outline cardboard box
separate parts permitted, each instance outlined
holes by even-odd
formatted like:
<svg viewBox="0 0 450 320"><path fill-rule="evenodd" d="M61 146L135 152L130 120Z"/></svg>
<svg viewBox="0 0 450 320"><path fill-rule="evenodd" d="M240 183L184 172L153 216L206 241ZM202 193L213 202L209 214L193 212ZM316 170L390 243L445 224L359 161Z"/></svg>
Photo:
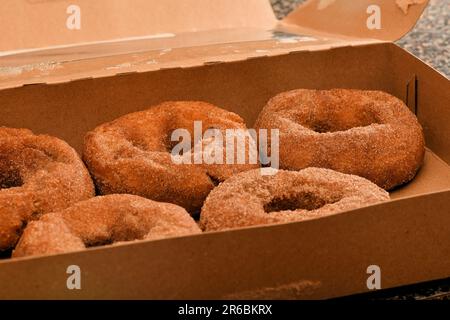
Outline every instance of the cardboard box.
<svg viewBox="0 0 450 320"><path fill-rule="evenodd" d="M427 3L411 5L407 14L393 1L371 0L309 1L281 22L275 20L267 0L133 0L79 0L75 1L7 0L0 3L2 39L0 47L0 125L26 128L60 137L79 150L85 133L101 123L166 100L205 100L240 114L250 127L268 99L280 92L297 88L351 88L383 90L404 100L417 115L424 128L428 147L424 166L413 182L393 192L390 202L311 221L203 234L195 236L91 249L83 252L46 257L0 261L0 298L139 299L171 299L280 298L311 299L335 297L367 292L368 267L374 265L381 267L382 289L450 277L450 80L391 42L411 30ZM69 290L66 284L70 264L81 267L82 290ZM372 27L381 21L381 29L368 29L367 19L373 19L374 3L380 9L381 20L369 23ZM81 21L73 21L77 12L67 8L75 3L81 11Z"/></svg>

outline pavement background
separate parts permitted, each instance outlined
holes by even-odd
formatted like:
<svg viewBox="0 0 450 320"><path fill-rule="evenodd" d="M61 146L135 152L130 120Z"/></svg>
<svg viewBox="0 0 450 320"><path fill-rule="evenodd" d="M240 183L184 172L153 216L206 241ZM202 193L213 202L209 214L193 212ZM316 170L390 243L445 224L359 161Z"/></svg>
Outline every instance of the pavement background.
<svg viewBox="0 0 450 320"><path fill-rule="evenodd" d="M450 77L450 27L449 23L450 17L450 0L431 0L429 6L416 26L411 32L397 43L405 48L429 64L448 77ZM282 18L292 10L299 4L306 0L270 0L278 18Z"/></svg>

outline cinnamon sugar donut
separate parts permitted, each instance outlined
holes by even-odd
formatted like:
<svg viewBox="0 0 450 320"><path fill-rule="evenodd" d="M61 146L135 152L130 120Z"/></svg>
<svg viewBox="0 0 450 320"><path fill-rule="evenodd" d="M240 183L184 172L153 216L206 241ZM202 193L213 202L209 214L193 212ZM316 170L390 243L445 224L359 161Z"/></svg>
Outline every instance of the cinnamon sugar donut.
<svg viewBox="0 0 450 320"><path fill-rule="evenodd" d="M183 207L192 213L198 212L202 205L205 198L216 185L236 173L256 168L259 164L242 164L238 165L216 164L194 164L194 160L189 164L178 164L174 162L171 153L175 143L171 141L171 135L175 129L184 129L188 131L194 141L194 121L201 121L203 131L213 128L225 134L225 129L246 129L244 121L237 115L204 102L166 102L151 108L145 111L129 114L112 122L101 125L87 135L85 139L84 159L94 179L98 191L103 195L121 193L133 194L157 201L174 203ZM195 158L195 151L188 153L191 159ZM223 157L226 153L222 144ZM197 143L207 143L203 140Z"/></svg>
<svg viewBox="0 0 450 320"><path fill-rule="evenodd" d="M24 232L22 237L13 253L13 258L29 256L56 254L83 250L90 247L137 240L153 240L201 233L200 229L191 217L184 209L173 204L155 202L141 197L130 195L111 195L102 197L98 197L78 203L71 207L62 211L47 214L38 221L31 222Z"/></svg>
<svg viewBox="0 0 450 320"><path fill-rule="evenodd" d="M33 219L37 219L43 214L57 210L62 210L79 201L85 200L94 196L94 186L87 170L77 153L66 143L54 137L43 135L34 135L31 131L24 129L15 129L0 127L0 251L4 251L14 247L27 223Z"/></svg>
<svg viewBox="0 0 450 320"><path fill-rule="evenodd" d="M261 175L261 170L254 170L242 173L232 177L213 190L206 200L201 212L200 226L206 231L217 231L243 227L308 220L322 217L379 203L390 199L389 194L385 191L366 179L356 176L344 174L327 169L308 168L301 171L279 171L273 176Z"/></svg>
<svg viewBox="0 0 450 320"><path fill-rule="evenodd" d="M327 91L301 89L283 93L270 100L260 115L255 126L259 129L280 129L280 168L290 170L298 170L309 167L318 167L331 169L341 172L365 177L386 190L390 190L413 179L423 162L425 149L423 130L415 116L402 101L384 92L336 89Z"/></svg>

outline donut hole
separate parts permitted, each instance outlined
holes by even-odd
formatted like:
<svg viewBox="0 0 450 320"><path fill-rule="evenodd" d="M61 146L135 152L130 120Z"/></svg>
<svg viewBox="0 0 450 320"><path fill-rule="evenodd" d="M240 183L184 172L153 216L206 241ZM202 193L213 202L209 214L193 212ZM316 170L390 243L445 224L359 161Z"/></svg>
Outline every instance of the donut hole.
<svg viewBox="0 0 450 320"><path fill-rule="evenodd" d="M166 152L171 153L172 153L175 147L179 144L183 142L184 141L173 141L172 142L171 137L172 136L168 135L164 142L164 146L166 150ZM179 156L183 156L185 154L185 150L182 148L181 148L178 154Z"/></svg>
<svg viewBox="0 0 450 320"><path fill-rule="evenodd" d="M309 128L315 132L320 133L329 133L333 132L342 131L341 129L333 128L332 124L325 122L317 122L310 125L309 124Z"/></svg>
<svg viewBox="0 0 450 320"><path fill-rule="evenodd" d="M172 154L172 151L173 153L175 147L181 144L189 143L188 144L189 148L190 151L192 146L191 145L193 141L185 141L185 137L183 136L179 137L179 140L172 141L172 136L176 130L185 130L190 133L189 134L190 138L193 139L194 137L192 130L186 129L182 127L178 128L172 127L168 129L167 130L168 134L163 138L162 144L165 151ZM183 156L187 150L183 149L185 148L180 148L178 155Z"/></svg>
<svg viewBox="0 0 450 320"><path fill-rule="evenodd" d="M152 147L150 140L149 142L147 136L143 134L137 134L131 130L124 130L122 133L125 139L128 143L126 147L127 148L122 148L121 152L130 147L132 147L129 149L136 149L132 152L134 152L137 150L143 151L147 151L151 149Z"/></svg>
<svg viewBox="0 0 450 320"><path fill-rule="evenodd" d="M319 111L310 118L304 120L306 121L300 121L308 128L317 133L331 133L345 131L355 128L362 127L366 127L377 124L382 124L382 122L376 114L367 108L356 108L350 113L347 109L344 113L343 108L334 108L330 107L325 111Z"/></svg>
<svg viewBox="0 0 450 320"><path fill-rule="evenodd" d="M209 173L206 173L208 177L212 184L216 187L220 185L221 181L219 178Z"/></svg>
<svg viewBox="0 0 450 320"><path fill-rule="evenodd" d="M107 238L109 239L94 239L87 242L85 242L86 249L87 248L92 248L105 246L114 244L115 241L111 238Z"/></svg>
<svg viewBox="0 0 450 320"><path fill-rule="evenodd" d="M376 119L371 120L367 119L367 121L355 122L340 122L338 121L334 122L330 122L329 120L318 120L314 122L307 124L308 128L317 133L331 133L338 132L347 131L354 128L362 127L366 127L377 124L382 124Z"/></svg>
<svg viewBox="0 0 450 320"><path fill-rule="evenodd" d="M168 134L163 140L163 144L167 152L171 153L177 145L187 142L181 137L178 141L172 141L172 134L177 130L186 130L189 134L191 141L189 141L189 147L190 145L189 151L193 151L194 144L201 142L193 139L195 138L194 130L184 128L180 127L181 128L173 128L167 129ZM206 125L202 130L202 136L200 137L202 142L207 141L203 139L205 132L209 130L222 130L220 125ZM178 155L183 156L187 150L181 148Z"/></svg>
<svg viewBox="0 0 450 320"><path fill-rule="evenodd" d="M326 199L312 192L302 192L291 195L285 195L278 197L273 198L270 202L264 205L264 211L269 214L271 213L283 211L308 210L309 211L318 210L326 205L335 203L339 201L340 197Z"/></svg>
<svg viewBox="0 0 450 320"><path fill-rule="evenodd" d="M86 248L91 248L112 245L116 243L128 242L135 241L144 240L144 239L148 232L149 231L145 229L143 221L134 220L133 218L129 219L128 220L126 217L116 221L118 223L110 230L109 234L105 234L101 236L94 237L89 239L85 239L84 242Z"/></svg>
<svg viewBox="0 0 450 320"><path fill-rule="evenodd" d="M11 188L20 187L23 185L23 181L21 176L19 172L16 170L13 170L5 172L0 172L0 189L7 189Z"/></svg>

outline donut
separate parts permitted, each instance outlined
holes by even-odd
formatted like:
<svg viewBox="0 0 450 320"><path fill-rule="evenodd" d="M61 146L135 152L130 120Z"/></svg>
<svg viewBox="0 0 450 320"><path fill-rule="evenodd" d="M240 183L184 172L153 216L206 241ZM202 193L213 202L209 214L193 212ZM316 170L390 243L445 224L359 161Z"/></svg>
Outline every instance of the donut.
<svg viewBox="0 0 450 320"><path fill-rule="evenodd" d="M253 170L233 176L212 191L206 200L201 212L200 225L204 231L221 231L237 228L261 225L295 222L319 218L379 203L391 199L386 191L364 178L352 175L343 174L332 170L319 168L308 168L300 171L291 171L279 170L275 175L262 175L260 170Z"/></svg>
<svg viewBox="0 0 450 320"><path fill-rule="evenodd" d="M255 124L256 129L279 129L280 134L279 149L280 169L299 170L309 167L317 167L331 169L344 173L356 175L366 178L386 190L391 190L412 180L422 165L425 152L425 144L423 130L416 117L402 101L384 92L339 89L331 90L309 90L301 89L279 94L270 100L261 113Z"/></svg>
<svg viewBox="0 0 450 320"><path fill-rule="evenodd" d="M94 196L94 185L86 168L76 151L63 141L57 138L45 135L36 135L26 129L16 129L0 127L0 251L6 251L13 248L17 242L25 226L32 220L38 219L45 213L64 209L79 201L86 200Z"/></svg>
<svg viewBox="0 0 450 320"><path fill-rule="evenodd" d="M155 202L138 196L130 195L109 195L94 198L78 203L71 207L61 211L47 214L38 221L31 222L25 230L13 253L13 258L41 255L50 255L84 250L88 248L139 240L154 240L201 233L200 229L185 209L173 204Z"/></svg>
<svg viewBox="0 0 450 320"><path fill-rule="evenodd" d="M154 106L147 110L126 115L112 122L101 125L86 135L83 157L92 176L98 191L101 195L114 194L134 194L156 201L173 203L183 207L193 214L198 214L203 203L210 191L219 183L237 173L259 167L259 163L251 164L249 160L242 164L227 164L225 143L219 146L224 158L222 164L195 163L195 148L183 155L184 158L193 159L191 163L180 164L175 162L172 156L173 148L175 144L171 138L173 132L177 129L187 130L191 137L195 137L194 122L201 121L203 133L208 129L216 129L225 135L227 129L246 129L244 121L237 115L205 102L179 102L167 102ZM195 143L207 144L215 142L205 138ZM250 146L248 140L246 140L246 148Z"/></svg>

